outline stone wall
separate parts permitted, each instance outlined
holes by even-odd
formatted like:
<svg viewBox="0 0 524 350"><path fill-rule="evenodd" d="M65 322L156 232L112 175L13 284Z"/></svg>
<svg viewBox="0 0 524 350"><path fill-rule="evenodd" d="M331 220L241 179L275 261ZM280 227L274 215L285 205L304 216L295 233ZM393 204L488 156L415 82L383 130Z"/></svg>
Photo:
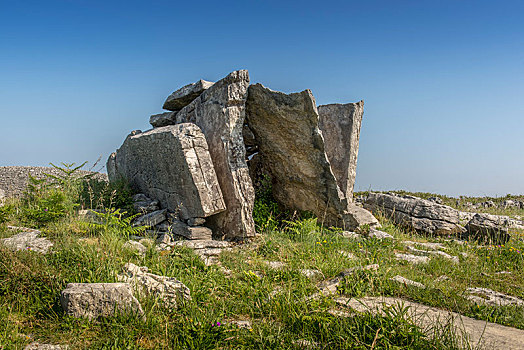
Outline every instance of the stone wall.
<svg viewBox="0 0 524 350"><path fill-rule="evenodd" d="M45 178L45 173L56 175L60 175L62 172L52 167L19 166L5 166L0 168L0 192L4 192L5 197L21 196L27 185L29 175L39 179ZM99 173L96 177L107 182L107 174ZM87 171L79 171L79 174L88 174L93 172Z"/></svg>

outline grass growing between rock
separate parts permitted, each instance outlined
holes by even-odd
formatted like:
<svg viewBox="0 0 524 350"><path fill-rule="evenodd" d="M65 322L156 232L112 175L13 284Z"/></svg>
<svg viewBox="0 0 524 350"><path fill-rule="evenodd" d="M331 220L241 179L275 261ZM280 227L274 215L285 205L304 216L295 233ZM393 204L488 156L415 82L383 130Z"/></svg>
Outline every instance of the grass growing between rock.
<svg viewBox="0 0 524 350"><path fill-rule="evenodd" d="M55 243L51 254L44 255L31 251L13 252L0 244L0 349L21 349L31 342L66 344L75 349L293 349L313 348L336 349L455 349L467 347L465 340L448 324L438 324L429 329L418 328L406 315L407 309L401 304L386 309L384 313L377 315L354 313L336 303L336 297L393 296L456 312L470 317L524 329L524 307L478 305L464 298L467 287L485 287L524 299L524 244L517 234L506 246L479 246L474 242L458 242L449 237L427 238L400 229L384 218L380 218L384 230L396 239L351 239L323 227L313 218L286 219L273 215L275 208L270 204L262 206L268 217L256 216L262 232L256 239L220 254L221 266L208 266L189 248L177 245L168 251L156 251L153 239L144 256L124 246L130 234L140 233L113 210L109 210L104 225L87 225L73 211L41 224L43 234ZM177 278L190 289L192 301L179 301L179 308L169 311L161 301L150 297L139 298L146 316L124 315L91 321L65 316L58 297L68 283L117 282L117 276L127 262L148 267L151 273ZM395 253L410 253L405 241L442 243L442 251L458 258L458 264L436 255L426 264L412 264L395 259ZM22 202L11 202L0 224L0 239L14 234L6 224L23 224ZM358 268L345 276L335 296L310 297L318 291L318 282L332 278L349 268ZM389 279L397 275L425 284L425 288L410 287ZM250 321L251 327L238 327L234 321ZM357 270L370 264L379 264L376 270ZM309 277L304 274L306 269L316 273ZM129 194L119 198L125 204Z"/></svg>
<svg viewBox="0 0 524 350"><path fill-rule="evenodd" d="M402 308L392 310L384 316L361 315L350 317L336 317L329 312L337 307L331 297L307 301L307 297L316 292L315 282L300 273L301 269L319 269L325 278L329 278L348 268L379 263L378 271L359 272L347 277L339 291L340 295L350 297L377 295L397 296L454 311L476 318L524 329L523 308L478 306L464 299L464 289L470 286L482 286L524 298L524 281L522 277L523 257L514 250L524 248L518 241L509 246L487 248L441 240L451 254L461 257L458 265L441 258L434 258L427 264L413 265L397 261L393 253L406 250L400 240L426 241L420 237L409 235L383 220L384 229L399 240L375 240L353 241L321 228L313 218L294 223L291 229L269 231L247 246L238 247L221 255L222 266L232 271L229 277L217 266L208 267L188 248L176 247L170 252L159 253L151 247L143 257L124 248L125 237L112 230L93 231L75 220L53 225L44 232L55 241L54 254L44 255L32 252L15 252L0 248L0 302L3 306L0 316L3 331L0 335L0 348L19 348L33 339L58 344L69 344L76 348L108 349L113 348L301 348L302 339L326 348L384 348L455 348L445 326L438 338L432 340L420 329L402 318ZM190 288L193 300L184 303L175 311L168 313L157 300L142 300L146 316L145 322L136 316L116 317L92 322L66 317L60 307L58 296L68 282L114 282L126 261L149 267L152 273L176 277ZM423 290L404 286L388 279L396 274L427 285ZM251 320L253 329L240 329L231 324L235 320ZM283 263L281 268L273 268L267 264L273 260ZM4 237L12 234L2 227L0 235ZM442 275L449 276L448 280L435 282ZM512 273L495 275L502 270ZM354 257L348 258L343 252L351 253Z"/></svg>

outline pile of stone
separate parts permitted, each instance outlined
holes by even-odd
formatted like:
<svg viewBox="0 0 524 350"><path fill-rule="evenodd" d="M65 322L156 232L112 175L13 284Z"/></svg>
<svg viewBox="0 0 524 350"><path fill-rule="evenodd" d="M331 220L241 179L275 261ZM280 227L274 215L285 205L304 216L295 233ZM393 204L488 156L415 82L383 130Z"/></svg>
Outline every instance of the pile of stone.
<svg viewBox="0 0 524 350"><path fill-rule="evenodd" d="M289 94L273 91L259 84L250 85L248 71L239 69L216 83L201 80L183 87L169 95L163 106L168 112L152 115L149 122L154 128L144 132L132 131L121 147L108 158L107 167L110 182L125 178L136 191L145 196L136 202L136 208L148 215L138 223L172 229L176 234L189 238L203 239L212 232L216 238L244 239L256 235L252 214L255 192L253 183L257 183L261 175L270 177L274 197L286 209L313 213L327 226L355 229L363 225L378 226L378 222L368 211L353 203L352 194L356 171L359 137L363 111L363 102L317 106L310 90Z"/></svg>
<svg viewBox="0 0 524 350"><path fill-rule="evenodd" d="M389 193L370 193L364 200L364 207L370 210L381 212L398 224L423 234L436 235L456 235L462 238L471 238L487 242L507 242L511 237L509 229L524 229L524 222L503 216L480 213L474 213L462 212L446 205L440 204L433 200L427 200L412 196Z"/></svg>

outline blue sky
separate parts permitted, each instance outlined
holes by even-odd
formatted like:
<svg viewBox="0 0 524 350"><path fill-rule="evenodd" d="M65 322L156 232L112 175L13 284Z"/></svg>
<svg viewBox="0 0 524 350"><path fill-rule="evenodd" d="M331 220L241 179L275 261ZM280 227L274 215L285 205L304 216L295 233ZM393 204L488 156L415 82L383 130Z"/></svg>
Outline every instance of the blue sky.
<svg viewBox="0 0 524 350"><path fill-rule="evenodd" d="M272 89L293 92L311 88L319 104L365 101L365 115L362 129L356 189L403 189L457 195L501 195L524 192L524 1L415 0L411 1L213 1L138 1L50 0L46 1L0 0L0 165L45 165L49 163L94 161L101 155L104 162L109 154L120 145L129 131L148 128L149 115L160 112L164 97L181 86L201 78L214 81L237 69L249 69L252 82L260 82Z"/></svg>

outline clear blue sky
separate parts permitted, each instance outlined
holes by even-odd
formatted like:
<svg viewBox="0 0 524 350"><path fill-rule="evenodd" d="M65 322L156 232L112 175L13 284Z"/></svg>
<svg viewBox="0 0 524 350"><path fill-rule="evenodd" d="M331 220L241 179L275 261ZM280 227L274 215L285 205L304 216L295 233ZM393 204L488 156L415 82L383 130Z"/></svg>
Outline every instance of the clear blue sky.
<svg viewBox="0 0 524 350"><path fill-rule="evenodd" d="M0 8L0 165L45 165L49 163L93 161L102 155L104 163L110 153L120 145L129 131L148 128L148 115L160 112L165 97L176 88L201 78L214 81L237 69L249 69L252 82L260 82L273 89L291 92L311 88L319 104L365 101L356 189L404 189L448 194L499 195L524 192L524 1L441 0L329 1L189 1L1 0Z"/></svg>

